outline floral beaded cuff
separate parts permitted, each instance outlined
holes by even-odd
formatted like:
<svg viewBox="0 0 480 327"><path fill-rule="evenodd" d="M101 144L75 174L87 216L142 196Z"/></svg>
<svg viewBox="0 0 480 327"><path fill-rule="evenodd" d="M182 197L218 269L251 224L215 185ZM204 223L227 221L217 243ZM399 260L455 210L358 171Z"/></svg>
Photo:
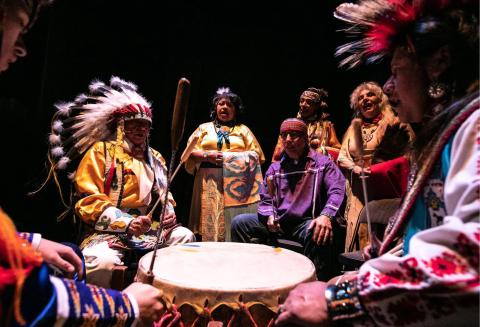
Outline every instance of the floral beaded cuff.
<svg viewBox="0 0 480 327"><path fill-rule="evenodd" d="M95 230L105 232L124 233L128 230L129 225L134 219L134 217L128 214L123 212L119 209L115 207L108 207L101 215L97 221L95 225Z"/></svg>
<svg viewBox="0 0 480 327"><path fill-rule="evenodd" d="M357 282L355 279L343 282L338 285L331 285L326 288L325 293L330 319L334 320L349 319L359 318L366 315L366 313L359 299L358 294Z"/></svg>

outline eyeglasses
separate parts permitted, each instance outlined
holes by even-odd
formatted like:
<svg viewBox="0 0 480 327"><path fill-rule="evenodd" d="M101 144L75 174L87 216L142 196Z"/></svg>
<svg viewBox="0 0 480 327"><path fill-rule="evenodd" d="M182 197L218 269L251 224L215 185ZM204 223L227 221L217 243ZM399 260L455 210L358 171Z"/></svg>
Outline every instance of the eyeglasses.
<svg viewBox="0 0 480 327"><path fill-rule="evenodd" d="M148 131L152 129L150 123L142 121L128 121L127 123L126 121L124 128L126 132L130 132L134 131L143 130Z"/></svg>
<svg viewBox="0 0 480 327"><path fill-rule="evenodd" d="M292 140L295 140L302 136L302 134L298 132L290 131L292 132L282 132L280 135L282 139L282 140L286 140L289 134Z"/></svg>

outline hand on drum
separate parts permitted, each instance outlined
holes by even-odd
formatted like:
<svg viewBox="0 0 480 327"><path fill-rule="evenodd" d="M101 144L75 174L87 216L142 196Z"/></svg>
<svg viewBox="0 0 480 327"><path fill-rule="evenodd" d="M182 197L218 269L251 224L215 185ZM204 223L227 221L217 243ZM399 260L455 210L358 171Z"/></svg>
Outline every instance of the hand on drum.
<svg viewBox="0 0 480 327"><path fill-rule="evenodd" d="M267 228L270 232L274 232L275 233L280 231L280 225L278 221L275 221L274 216L270 215L267 220Z"/></svg>
<svg viewBox="0 0 480 327"><path fill-rule="evenodd" d="M327 284L323 282L312 282L300 284L291 291L290 292L285 301L279 308L279 314L275 323L276 326L290 326L294 325L299 326L329 326L331 322L328 317L328 310L325 295L324 295Z"/></svg>
<svg viewBox="0 0 480 327"><path fill-rule="evenodd" d="M150 229L152 222L150 217L148 216L138 216L131 222L127 230L128 233L137 237L144 234Z"/></svg>
<svg viewBox="0 0 480 327"><path fill-rule="evenodd" d="M139 319L146 325L151 325L153 321L158 321L161 317L164 310L164 306L162 300L163 292L156 288L150 285L141 283L135 282L123 290L123 292L128 294L134 298L135 298L139 308Z"/></svg>
<svg viewBox="0 0 480 327"><path fill-rule="evenodd" d="M322 215L312 220L308 228L309 229L313 229L313 234L312 238L315 243L319 245L325 245L333 241L333 235L331 221L329 217Z"/></svg>
<svg viewBox="0 0 480 327"><path fill-rule="evenodd" d="M163 227L166 229L168 229L174 226L177 222L176 218L176 214L173 212L166 212L163 221Z"/></svg>

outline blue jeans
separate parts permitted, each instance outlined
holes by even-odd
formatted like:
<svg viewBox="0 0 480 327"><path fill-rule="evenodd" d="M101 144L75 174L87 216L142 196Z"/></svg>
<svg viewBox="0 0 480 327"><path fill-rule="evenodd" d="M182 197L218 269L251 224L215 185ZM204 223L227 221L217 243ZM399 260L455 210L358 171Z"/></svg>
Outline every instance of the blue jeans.
<svg viewBox="0 0 480 327"><path fill-rule="evenodd" d="M336 234L341 234L338 230L338 226L335 221L332 221L334 243L325 245L318 245L313 240L313 229L307 229L312 219L308 219L301 221L282 223L280 225L282 232L274 235L267 230L266 223L266 218L255 214L243 214L236 216L232 221L231 230L232 242L251 243L253 238L259 238L264 240L270 237L286 238L302 244L304 248L304 255L308 257L315 265L317 277L320 280L326 281L339 273L339 265L337 259L338 254L336 250L335 241L338 238Z"/></svg>

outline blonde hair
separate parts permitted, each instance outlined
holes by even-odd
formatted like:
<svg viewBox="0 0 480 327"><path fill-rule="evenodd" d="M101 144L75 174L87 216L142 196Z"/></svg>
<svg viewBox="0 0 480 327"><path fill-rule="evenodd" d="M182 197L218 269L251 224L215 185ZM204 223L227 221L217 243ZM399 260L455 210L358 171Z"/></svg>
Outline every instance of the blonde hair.
<svg viewBox="0 0 480 327"><path fill-rule="evenodd" d="M383 113L387 110L391 111L387 95L383 91L381 86L377 83L372 81L362 83L354 89L350 96L350 105L351 109L355 111L356 114L359 110L358 106L358 97L361 91L366 89L375 93L375 94L381 101L379 105L382 113Z"/></svg>

